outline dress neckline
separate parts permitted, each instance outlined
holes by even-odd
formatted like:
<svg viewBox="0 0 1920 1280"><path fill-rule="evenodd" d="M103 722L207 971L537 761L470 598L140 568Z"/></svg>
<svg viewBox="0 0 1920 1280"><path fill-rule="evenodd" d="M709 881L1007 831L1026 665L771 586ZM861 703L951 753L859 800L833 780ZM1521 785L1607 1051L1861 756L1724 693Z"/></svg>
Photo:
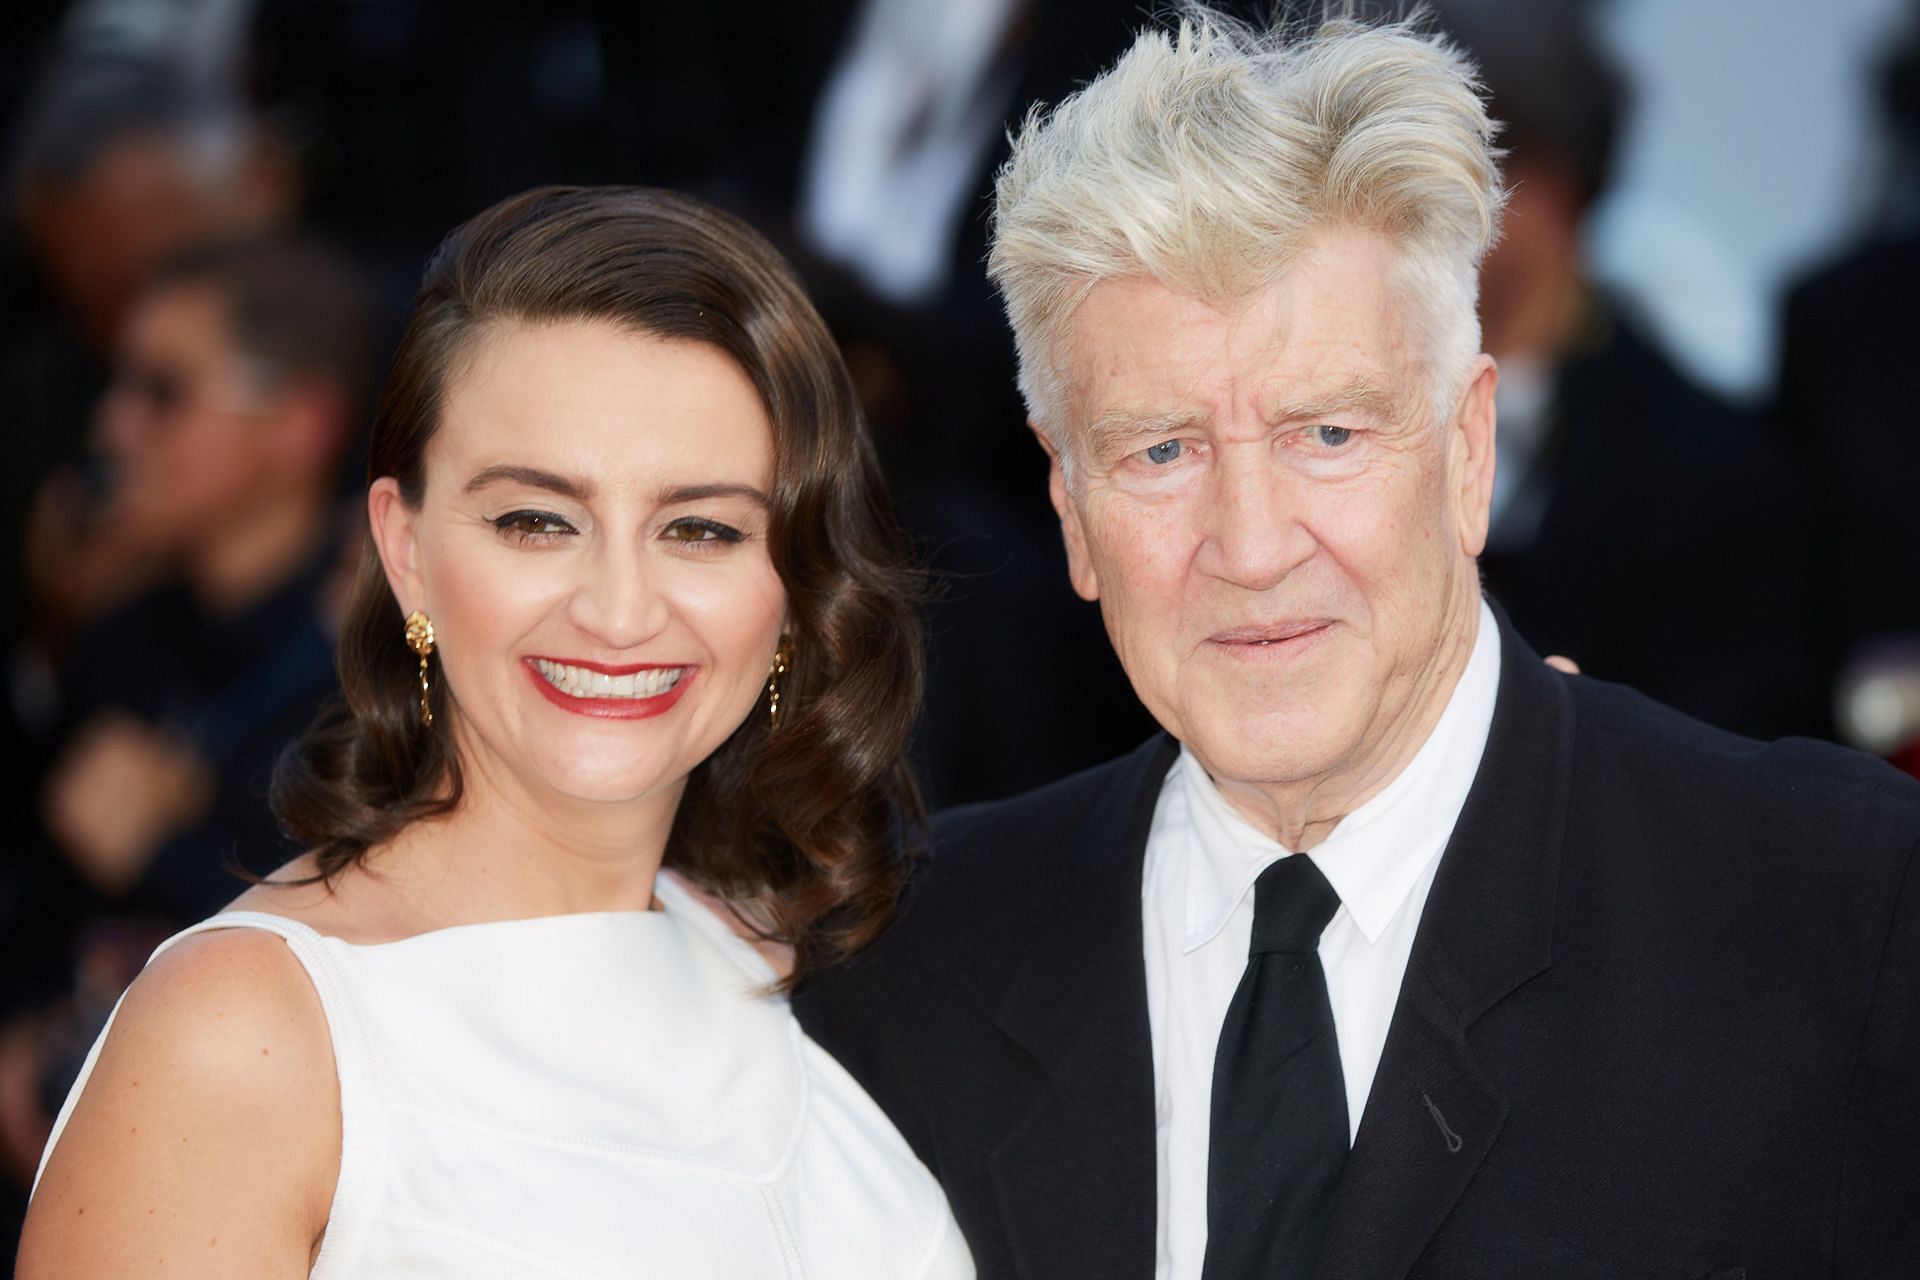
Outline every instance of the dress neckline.
<svg viewBox="0 0 1920 1280"><path fill-rule="evenodd" d="M647 922L646 929L666 930L669 921L699 932L758 983L777 983L778 975L760 953L682 885L676 873L664 868L657 874L653 893L661 909L621 909L555 913L450 924L383 941L358 941L326 933L296 918L276 912L247 909L223 911L208 921L209 926L224 921L242 925L248 916L263 916L288 922L322 942L365 954L429 947L469 937L478 931L529 932L591 922L604 922L615 927L627 927L626 922Z"/></svg>

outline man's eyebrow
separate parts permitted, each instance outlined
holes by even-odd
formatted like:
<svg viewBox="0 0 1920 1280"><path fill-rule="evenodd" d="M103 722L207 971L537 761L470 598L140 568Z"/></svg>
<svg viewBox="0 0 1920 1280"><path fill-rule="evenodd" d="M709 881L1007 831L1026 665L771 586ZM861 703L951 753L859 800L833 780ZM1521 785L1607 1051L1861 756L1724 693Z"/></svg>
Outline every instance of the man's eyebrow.
<svg viewBox="0 0 1920 1280"><path fill-rule="evenodd" d="M733 483L710 483L699 485L670 486L660 491L657 500L660 505L672 505L730 497L745 498L764 507L771 507L771 502L767 494L758 488L750 485Z"/></svg>
<svg viewBox="0 0 1920 1280"><path fill-rule="evenodd" d="M1162 413L1145 413L1122 409L1106 412L1088 425L1086 432L1088 442L1096 452L1102 447L1150 435L1170 434L1203 426L1208 419L1204 413L1185 411Z"/></svg>
<svg viewBox="0 0 1920 1280"><path fill-rule="evenodd" d="M1384 422L1398 422L1405 409L1392 387L1370 375L1358 374L1333 389L1277 405L1267 416L1268 423L1282 423L1317 419L1341 413L1357 413ZM1085 434L1093 452L1146 436L1169 435L1204 428L1210 416L1197 410L1162 413L1141 412L1122 408L1109 411L1090 423Z"/></svg>
<svg viewBox="0 0 1920 1280"><path fill-rule="evenodd" d="M1317 419L1348 412L1354 412L1384 422L1398 421L1404 412L1400 396L1388 385L1369 375L1359 373L1335 389L1277 405L1268 416L1268 421L1278 423Z"/></svg>
<svg viewBox="0 0 1920 1280"><path fill-rule="evenodd" d="M565 497L582 501L589 499L593 495L594 487L589 481L531 467L501 464L487 467L476 473L465 485L466 492L475 492L497 482L511 482L551 491Z"/></svg>

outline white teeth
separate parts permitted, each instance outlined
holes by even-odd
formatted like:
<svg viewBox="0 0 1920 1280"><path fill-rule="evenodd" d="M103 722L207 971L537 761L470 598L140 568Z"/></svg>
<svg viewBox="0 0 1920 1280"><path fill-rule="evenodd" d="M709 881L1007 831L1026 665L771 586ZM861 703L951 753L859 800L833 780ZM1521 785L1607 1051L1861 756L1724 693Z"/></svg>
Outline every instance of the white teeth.
<svg viewBox="0 0 1920 1280"><path fill-rule="evenodd" d="M587 698L621 698L638 699L658 696L672 689L682 678L686 669L681 667L657 668L616 676L545 659L535 659L536 670L553 686L572 696Z"/></svg>

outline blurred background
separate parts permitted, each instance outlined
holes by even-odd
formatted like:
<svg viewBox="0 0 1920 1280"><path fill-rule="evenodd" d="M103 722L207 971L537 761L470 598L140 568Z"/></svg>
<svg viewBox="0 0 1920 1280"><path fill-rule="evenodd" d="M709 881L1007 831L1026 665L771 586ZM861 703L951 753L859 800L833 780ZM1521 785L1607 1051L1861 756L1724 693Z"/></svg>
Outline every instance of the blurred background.
<svg viewBox="0 0 1920 1280"><path fill-rule="evenodd" d="M233 897L236 865L264 872L289 856L263 800L274 756L329 694L335 609L358 533L361 448L370 406L425 256L447 229L501 197L546 181L647 183L688 189L745 216L793 257L844 346L905 520L943 584L930 612L934 672L916 753L936 803L1001 796L1128 750L1150 730L1102 638L1097 612L1070 594L1039 453L1024 428L1008 338L983 274L985 199L1011 123L1110 63L1152 9L1133 0L833 0L753 5L407 0L11 0L0 15L0 491L3 503L0 867L0 1257L11 1243L49 1119L112 1002L157 940ZM1535 646L1744 734L1831 736L1920 773L1920 371L1908 299L1920 292L1920 5L1908 0L1450 0L1429 8L1479 58L1505 132L1513 207L1482 284L1486 344L1502 363L1500 465L1486 583Z"/></svg>

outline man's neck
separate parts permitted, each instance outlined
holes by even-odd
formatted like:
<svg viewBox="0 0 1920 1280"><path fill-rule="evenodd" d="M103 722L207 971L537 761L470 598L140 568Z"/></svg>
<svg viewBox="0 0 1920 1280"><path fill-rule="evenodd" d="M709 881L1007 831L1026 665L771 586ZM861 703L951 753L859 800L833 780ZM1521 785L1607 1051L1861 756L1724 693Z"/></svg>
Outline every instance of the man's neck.
<svg viewBox="0 0 1920 1280"><path fill-rule="evenodd" d="M1410 765L1438 726L1470 662L1482 623L1478 593L1464 606L1464 619L1450 619L1441 645L1363 756L1315 777L1282 783L1238 781L1208 769L1222 795L1249 822L1293 852L1306 852L1326 839L1345 818L1381 793Z"/></svg>

